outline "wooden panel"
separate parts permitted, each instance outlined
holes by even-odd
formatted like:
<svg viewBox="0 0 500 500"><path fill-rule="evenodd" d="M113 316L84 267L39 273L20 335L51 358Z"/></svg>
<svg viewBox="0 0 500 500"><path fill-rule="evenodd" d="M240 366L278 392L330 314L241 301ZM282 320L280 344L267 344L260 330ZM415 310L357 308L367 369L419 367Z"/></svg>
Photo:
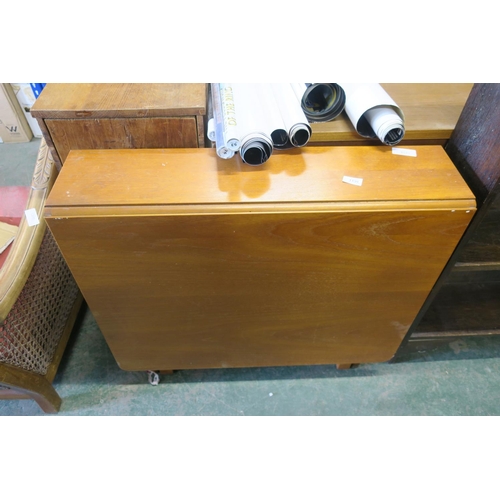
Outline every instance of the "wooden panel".
<svg viewBox="0 0 500 500"><path fill-rule="evenodd" d="M106 84L89 83L58 84L47 84L31 110L32 115L37 118L100 118L172 116L205 115L206 111L207 85L198 83L194 84L184 83L157 84L118 83Z"/></svg>
<svg viewBox="0 0 500 500"><path fill-rule="evenodd" d="M197 147L205 147L205 143L206 141L210 142L206 138L206 116L196 116L197 127L198 131L198 140Z"/></svg>
<svg viewBox="0 0 500 500"><path fill-rule="evenodd" d="M500 84L475 84L468 102L446 149L452 159L477 197L481 208L466 235L457 256L457 262L471 264L484 263L490 266L494 262L500 263L500 138L498 131L500 126Z"/></svg>
<svg viewBox="0 0 500 500"><path fill-rule="evenodd" d="M431 333L436 337L449 331L456 335L461 331L467 333L489 334L490 328L499 328L498 302L499 292L495 277L500 268L498 231L500 191L500 136L498 132L500 125L500 84L475 84L461 114L456 127L446 147L446 151L478 199L478 210L446 267L430 294L404 342L412 340L414 331L421 338Z"/></svg>
<svg viewBox="0 0 500 500"><path fill-rule="evenodd" d="M475 84L469 99L446 149L450 157L481 201L491 192L499 182L500 174L500 83L490 84Z"/></svg>
<svg viewBox="0 0 500 500"><path fill-rule="evenodd" d="M497 262L500 267L500 210L492 208L484 215L471 237L462 248L459 255L458 262L470 264L487 263Z"/></svg>
<svg viewBox="0 0 500 500"><path fill-rule="evenodd" d="M472 87L472 84L416 84L409 83L399 84L382 83L383 87L404 112L406 133L403 143L435 143L444 144L450 137L455 127ZM376 144L379 140L368 140L359 136L344 112L341 116L330 122L312 124L313 133L309 144L332 144L336 143L355 144Z"/></svg>
<svg viewBox="0 0 500 500"><path fill-rule="evenodd" d="M470 219L470 215L463 211L457 217L449 211L378 213L238 214L183 216L48 218L49 225L118 363L123 369L132 370L375 362L388 360L394 353Z"/></svg>
<svg viewBox="0 0 500 500"><path fill-rule="evenodd" d="M486 273L486 276L496 276L496 280L490 280L486 277L480 281L476 280L472 282L449 282L442 287L423 319L413 333L417 337L430 336L437 333L446 334L446 332L461 332L467 335L479 331L486 335L489 331L500 331L500 281L496 273ZM470 275L474 277L484 273L477 272Z"/></svg>
<svg viewBox="0 0 500 500"><path fill-rule="evenodd" d="M448 278L448 283L461 285L474 283L475 284L494 282L500 282L500 269L486 269L482 266L475 272L470 272L468 265L462 266L456 265Z"/></svg>
<svg viewBox="0 0 500 500"><path fill-rule="evenodd" d="M71 149L111 149L134 148L159 148L198 147L198 131L195 117L180 117L176 118L133 118L113 119L45 120L46 125L55 144L60 158L64 163Z"/></svg>
<svg viewBox="0 0 500 500"><path fill-rule="evenodd" d="M384 209L429 209L443 207L450 209L474 209L475 201L469 189L441 147L429 146L417 147L417 158L393 155L389 147L381 147L314 147L273 154L269 161L257 168L243 164L238 157L228 160L219 159L213 149L71 151L60 175L61 180L52 190L47 205L53 211L57 207L90 207L120 206L167 205L170 212L181 205L185 211L188 204L192 211L204 212L246 210L250 204L252 210L283 210L286 203L292 211L298 202L300 211L307 210L339 210L352 209L355 202L357 211L371 209L382 204ZM364 179L362 186L354 186L341 181L345 175Z"/></svg>

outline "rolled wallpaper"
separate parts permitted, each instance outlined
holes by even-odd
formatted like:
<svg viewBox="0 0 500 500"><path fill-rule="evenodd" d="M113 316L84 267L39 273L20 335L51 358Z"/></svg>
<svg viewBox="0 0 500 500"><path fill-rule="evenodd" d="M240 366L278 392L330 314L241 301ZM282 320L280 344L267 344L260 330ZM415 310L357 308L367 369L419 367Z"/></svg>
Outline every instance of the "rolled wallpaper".
<svg viewBox="0 0 500 500"><path fill-rule="evenodd" d="M207 136L210 141L215 142L216 138L215 127L215 122L214 118L210 118L208 121L207 126Z"/></svg>
<svg viewBox="0 0 500 500"><path fill-rule="evenodd" d="M275 99L278 104L290 142L294 147L302 147L309 141L312 131L307 119L303 111L291 84L272 84L272 87Z"/></svg>
<svg viewBox="0 0 500 500"><path fill-rule="evenodd" d="M309 122L320 122L331 121L341 114L344 109L346 101L345 93L342 87L336 83L313 83L311 84L295 84L296 93L301 94L300 100L302 108Z"/></svg>
<svg viewBox="0 0 500 500"><path fill-rule="evenodd" d="M292 84L212 83L212 103L214 111L214 120L207 130L209 137L215 137L217 153L221 158L229 158L237 151L244 162L253 165L260 165L269 159L273 150L304 146L309 141L312 131Z"/></svg>
<svg viewBox="0 0 500 500"><path fill-rule="evenodd" d="M216 148L216 152L218 156L224 159L228 159L234 157L234 151L230 150L226 145L224 139L223 120L220 93L220 87L216 84L212 84L211 88L212 98L212 102L214 117L215 140Z"/></svg>
<svg viewBox="0 0 500 500"><path fill-rule="evenodd" d="M265 103L262 102L262 96L256 84L236 83L231 83L234 97L235 107L235 114L238 130L238 134L241 145L240 150L240 155L243 161L251 165L259 165L268 160L271 155L273 145L271 137L272 122L272 117L266 113Z"/></svg>
<svg viewBox="0 0 500 500"><path fill-rule="evenodd" d="M362 137L377 138L384 144L393 146L399 143L405 135L404 114L400 108L379 84L329 83L288 83L282 84L212 83L212 94L214 117L208 122L208 138L216 143L217 153L223 159L231 158L235 153L239 153L244 162L253 165L261 165L271 156L273 149L285 149L307 145L312 133L310 123L334 120L345 109L347 116Z"/></svg>
<svg viewBox="0 0 500 500"><path fill-rule="evenodd" d="M221 109L223 128L223 137L227 148L233 151L238 151L241 144L238 134L233 89L231 84L223 83L219 83L219 89L221 101Z"/></svg>
<svg viewBox="0 0 500 500"><path fill-rule="evenodd" d="M359 134L364 137L373 138L378 137L382 143L392 146L399 143L403 139L405 132L403 112L382 87L379 83L367 84L340 83L346 94L346 103L345 110L350 120Z"/></svg>

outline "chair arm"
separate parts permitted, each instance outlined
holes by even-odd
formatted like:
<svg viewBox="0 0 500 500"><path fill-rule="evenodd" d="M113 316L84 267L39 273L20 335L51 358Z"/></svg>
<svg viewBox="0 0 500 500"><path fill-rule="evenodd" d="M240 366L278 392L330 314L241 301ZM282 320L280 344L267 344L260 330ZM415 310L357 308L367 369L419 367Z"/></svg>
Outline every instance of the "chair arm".
<svg viewBox="0 0 500 500"><path fill-rule="evenodd" d="M0 323L3 322L17 299L29 276L38 253L46 228L46 223L42 216L45 201L57 175L57 170L45 140L42 137L39 149L31 184L30 194L26 206L26 210L34 208L40 221L39 225L29 226L24 214L19 227L19 229L10 252L0 271Z"/></svg>

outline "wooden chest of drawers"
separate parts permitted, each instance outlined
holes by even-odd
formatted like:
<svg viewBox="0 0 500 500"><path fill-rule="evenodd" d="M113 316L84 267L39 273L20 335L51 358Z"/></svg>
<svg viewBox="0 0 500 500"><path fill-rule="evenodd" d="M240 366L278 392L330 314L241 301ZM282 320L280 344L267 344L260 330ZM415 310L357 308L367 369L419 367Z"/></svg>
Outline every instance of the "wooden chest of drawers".
<svg viewBox="0 0 500 500"><path fill-rule="evenodd" d="M440 146L417 146L417 157L395 156L388 147L311 147L292 152L278 152L260 168L249 168L237 159L220 160L212 149L71 151L44 208L46 220L120 367L127 370L155 370L319 364L343 364L379 362L391 359L475 212L475 198ZM352 185L345 176L362 179L361 185Z"/></svg>
<svg viewBox="0 0 500 500"><path fill-rule="evenodd" d="M37 120L59 168L60 169L71 149L171 148L204 147L204 138L207 92L207 84L47 84L30 112Z"/></svg>

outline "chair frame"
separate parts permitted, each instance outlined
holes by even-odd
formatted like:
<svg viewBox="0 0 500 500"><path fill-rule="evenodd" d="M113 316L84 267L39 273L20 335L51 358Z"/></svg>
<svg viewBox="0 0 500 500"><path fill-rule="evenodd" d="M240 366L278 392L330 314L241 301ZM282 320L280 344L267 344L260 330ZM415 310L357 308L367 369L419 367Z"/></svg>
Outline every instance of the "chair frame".
<svg viewBox="0 0 500 500"><path fill-rule="evenodd" d="M17 235L10 252L0 271L0 341L2 333L1 327L18 300L29 278L35 264L48 229L42 215L44 204L57 176L58 172L45 140L42 138L36 162L26 209L35 209L40 223L29 227L26 215L22 218ZM83 300L81 293L77 291L77 297L65 321L63 330L52 334L59 337L56 348L51 361L43 375L10 364L0 357L0 399L34 399L45 413L55 413L59 411L62 401L52 384ZM79 290L74 282L75 290Z"/></svg>

